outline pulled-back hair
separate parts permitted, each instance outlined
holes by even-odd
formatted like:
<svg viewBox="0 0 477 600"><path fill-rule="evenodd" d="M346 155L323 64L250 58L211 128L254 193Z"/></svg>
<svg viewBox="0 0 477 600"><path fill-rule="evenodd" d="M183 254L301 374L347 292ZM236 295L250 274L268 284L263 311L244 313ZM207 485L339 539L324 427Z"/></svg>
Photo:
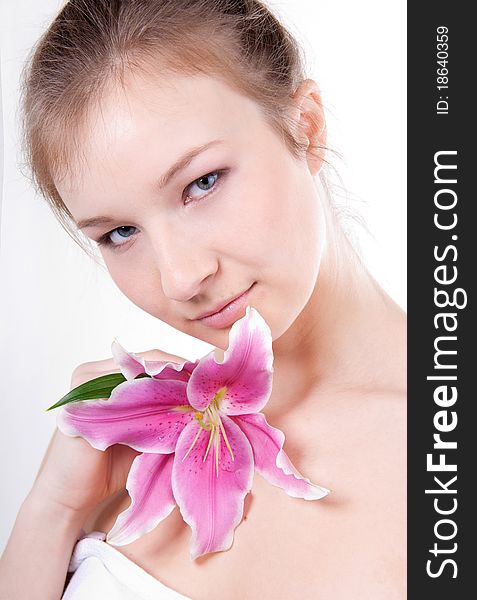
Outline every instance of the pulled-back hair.
<svg viewBox="0 0 477 600"><path fill-rule="evenodd" d="M73 219L55 186L54 178L67 173L81 156L81 135L91 112L111 85L125 85L126 77L131 72L160 75L165 73L202 74L217 76L242 93L257 102L271 126L278 132L295 157L299 157L306 150L298 135L297 125L287 114L293 93L305 78L303 54L295 39L263 3L256 0L69 0L33 48L22 72L21 93L23 148L32 181L37 191L44 197L67 232L83 247L76 230Z"/></svg>

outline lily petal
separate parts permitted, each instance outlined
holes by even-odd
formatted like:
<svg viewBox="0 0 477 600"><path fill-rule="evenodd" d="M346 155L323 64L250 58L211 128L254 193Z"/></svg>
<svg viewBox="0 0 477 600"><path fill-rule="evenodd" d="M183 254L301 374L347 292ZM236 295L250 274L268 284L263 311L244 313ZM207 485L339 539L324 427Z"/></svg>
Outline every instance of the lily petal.
<svg viewBox="0 0 477 600"><path fill-rule="evenodd" d="M185 382L168 380L158 380L151 378L142 378L131 381L127 381L114 388L109 399L79 401L68 404L58 414L57 423L60 430L66 435L83 437L95 448L103 450L116 443L125 444L140 452L165 453L173 452L179 435L184 427L194 416L194 411L187 402Z"/></svg>
<svg viewBox="0 0 477 600"><path fill-rule="evenodd" d="M319 499L329 494L330 490L312 483L299 473L283 450L285 437L282 431L269 425L263 413L234 416L233 421L237 424L246 436L252 447L256 470L270 483L284 489L288 495L309 500Z"/></svg>
<svg viewBox="0 0 477 600"><path fill-rule="evenodd" d="M244 317L234 323L229 333L229 348L225 351L223 362L217 362L214 350L202 358L190 377L187 392L190 404L198 410L205 410L220 389L226 388L221 400L220 411L229 415L247 414L260 411L268 401L272 387L273 360L271 332L265 321L256 310L248 306Z"/></svg>
<svg viewBox="0 0 477 600"><path fill-rule="evenodd" d="M177 363L170 361L149 361L134 353L128 352L121 346L117 340L114 340L111 347L113 358L118 367L127 380L132 380L138 375L144 373L153 377L163 379L173 379L187 382L192 372L199 361L192 362L188 361Z"/></svg>
<svg viewBox="0 0 477 600"><path fill-rule="evenodd" d="M218 449L218 477L216 469L215 443L212 443L204 462L210 436L210 432L194 423L189 423L180 434L176 449L172 474L172 489L183 518L192 528L191 558L194 559L204 554L229 549L233 541L234 529L242 519L244 499L252 484L253 476L253 461L252 450L247 439L238 426L224 415L221 420L234 456L234 461L221 434ZM191 451L189 450L198 433L198 437Z"/></svg>
<svg viewBox="0 0 477 600"><path fill-rule="evenodd" d="M112 354L114 361L126 379L131 380L141 373L145 373L144 362L143 358L133 353L127 352L119 343L115 338L111 346Z"/></svg>
<svg viewBox="0 0 477 600"><path fill-rule="evenodd" d="M127 480L126 487L131 498L131 505L119 514L112 528L107 534L106 541L114 546L122 546L130 543L154 529L159 523L168 516L176 505L172 491L171 482L171 476L174 454L151 454L145 453L136 457L133 462Z"/></svg>

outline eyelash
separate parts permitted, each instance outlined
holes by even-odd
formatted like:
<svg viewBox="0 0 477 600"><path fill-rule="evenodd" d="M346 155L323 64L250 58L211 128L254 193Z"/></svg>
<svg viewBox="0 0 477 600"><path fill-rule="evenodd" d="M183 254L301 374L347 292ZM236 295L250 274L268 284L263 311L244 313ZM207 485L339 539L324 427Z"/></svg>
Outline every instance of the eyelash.
<svg viewBox="0 0 477 600"><path fill-rule="evenodd" d="M183 196L184 198L184 192L188 192L189 189L200 180L211 175L215 175L217 176L213 186L210 190L199 198L196 200L201 200L214 192L218 186L218 182L222 179L223 176L229 169L220 169L220 170L208 172L193 181L184 189ZM100 237L96 242L99 246L105 246L113 250L117 250L123 246L125 246L127 242L120 244L114 244L110 238L110 235L117 230L123 228L134 227L132 226L120 226L111 230ZM191 200L185 203L185 207L193 201Z"/></svg>

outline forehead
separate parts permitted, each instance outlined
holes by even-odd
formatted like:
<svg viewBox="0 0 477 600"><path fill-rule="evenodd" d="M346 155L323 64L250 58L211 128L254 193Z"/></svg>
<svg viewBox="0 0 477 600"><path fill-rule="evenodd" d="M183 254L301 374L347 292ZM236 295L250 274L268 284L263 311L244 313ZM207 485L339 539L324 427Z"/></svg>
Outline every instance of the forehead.
<svg viewBox="0 0 477 600"><path fill-rule="evenodd" d="M200 145L217 138L244 143L248 134L264 124L263 114L259 105L218 78L201 75L170 75L162 77L129 76L123 85L110 86L91 110L78 136L80 158L58 182L58 189L70 196L95 183L96 175L114 175L130 168L139 161L147 163L153 152L155 168L167 168L174 158L192 147Z"/></svg>

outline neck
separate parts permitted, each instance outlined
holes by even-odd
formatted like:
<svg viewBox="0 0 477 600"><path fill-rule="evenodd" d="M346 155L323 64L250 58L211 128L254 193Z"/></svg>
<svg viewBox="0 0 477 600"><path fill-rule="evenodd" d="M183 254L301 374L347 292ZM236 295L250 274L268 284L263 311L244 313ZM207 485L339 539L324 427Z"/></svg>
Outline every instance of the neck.
<svg viewBox="0 0 477 600"><path fill-rule="evenodd" d="M328 242L314 290L306 306L286 333L273 343L274 359L274 387L277 391L277 401L271 403L270 410L282 413L293 406L297 406L297 398L304 398L312 391L325 393L332 391L401 391L405 389L406 368L405 359L405 315L399 306L388 296L367 271L339 227L335 227L333 236ZM288 390L282 395L281 389Z"/></svg>

